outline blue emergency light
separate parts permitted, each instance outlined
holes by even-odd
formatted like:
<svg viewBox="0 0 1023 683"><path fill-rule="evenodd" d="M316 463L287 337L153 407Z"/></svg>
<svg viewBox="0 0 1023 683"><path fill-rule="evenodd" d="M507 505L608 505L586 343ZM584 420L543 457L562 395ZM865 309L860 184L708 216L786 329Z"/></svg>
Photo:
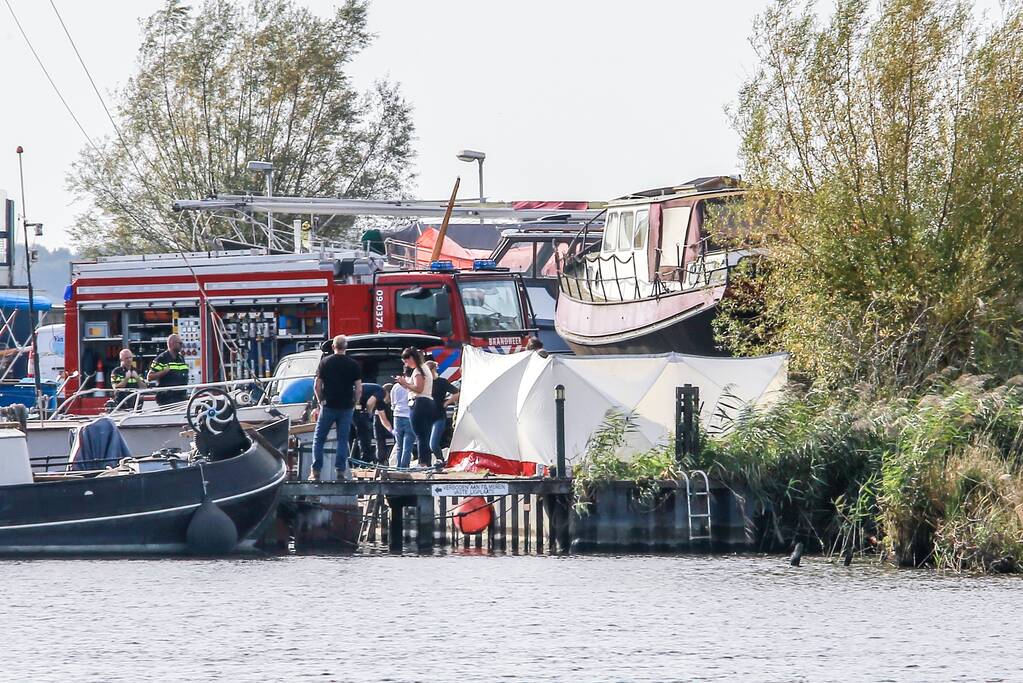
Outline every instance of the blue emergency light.
<svg viewBox="0 0 1023 683"><path fill-rule="evenodd" d="M495 260L491 259L475 259L473 262L473 270L497 270L497 264Z"/></svg>
<svg viewBox="0 0 1023 683"><path fill-rule="evenodd" d="M454 265L450 260L439 260L437 261L432 261L430 264L430 271L451 271L455 270Z"/></svg>

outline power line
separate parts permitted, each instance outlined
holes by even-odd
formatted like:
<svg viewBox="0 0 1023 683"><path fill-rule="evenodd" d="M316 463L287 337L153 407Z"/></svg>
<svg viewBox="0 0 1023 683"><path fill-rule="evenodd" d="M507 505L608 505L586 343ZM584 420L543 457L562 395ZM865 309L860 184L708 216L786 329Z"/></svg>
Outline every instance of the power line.
<svg viewBox="0 0 1023 683"><path fill-rule="evenodd" d="M9 0L3 0L14 20L25 42L40 68L43 72L55 93L90 146L100 157L104 156L102 151L87 132L50 74L27 34L13 9ZM112 190L101 185L100 188L114 204L118 206L122 211L138 225L142 232L161 245L167 245L166 241L160 236L156 234L130 209L124 203L120 201Z"/></svg>
<svg viewBox="0 0 1023 683"><path fill-rule="evenodd" d="M7 7L29 49L55 92L69 114L90 145L98 152L98 148L86 131L57 86L46 68L27 35L12 7L9 0L4 0Z"/></svg>
<svg viewBox="0 0 1023 683"><path fill-rule="evenodd" d="M50 0L50 4L89 81L128 158L135 170L139 178L149 191L151 200L157 199L146 177L139 168L123 136L119 127L115 121L82 56L53 0ZM141 146L138 150L147 164L152 164Z"/></svg>

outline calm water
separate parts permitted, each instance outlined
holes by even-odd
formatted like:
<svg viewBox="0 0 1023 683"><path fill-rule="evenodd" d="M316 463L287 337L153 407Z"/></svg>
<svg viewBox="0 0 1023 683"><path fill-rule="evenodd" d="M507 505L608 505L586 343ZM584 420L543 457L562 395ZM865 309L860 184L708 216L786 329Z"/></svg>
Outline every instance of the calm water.
<svg viewBox="0 0 1023 683"><path fill-rule="evenodd" d="M926 571L902 572L863 565L846 568L808 558L801 568L789 568L784 557L529 557L356 555L352 556L259 558L223 561L163 560L0 561L0 680L94 680L595 681L744 680L755 681L901 681L1000 680L1023 681L1023 578L953 578Z"/></svg>

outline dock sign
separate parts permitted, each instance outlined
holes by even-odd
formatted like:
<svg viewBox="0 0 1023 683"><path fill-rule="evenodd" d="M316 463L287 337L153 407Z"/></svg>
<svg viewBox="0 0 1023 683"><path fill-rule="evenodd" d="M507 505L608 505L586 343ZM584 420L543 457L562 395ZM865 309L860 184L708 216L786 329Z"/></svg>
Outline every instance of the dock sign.
<svg viewBox="0 0 1023 683"><path fill-rule="evenodd" d="M506 483L451 483L449 484L435 484L432 488L432 495L436 497L439 496L455 496L459 497L482 496L501 496L509 494L509 485Z"/></svg>

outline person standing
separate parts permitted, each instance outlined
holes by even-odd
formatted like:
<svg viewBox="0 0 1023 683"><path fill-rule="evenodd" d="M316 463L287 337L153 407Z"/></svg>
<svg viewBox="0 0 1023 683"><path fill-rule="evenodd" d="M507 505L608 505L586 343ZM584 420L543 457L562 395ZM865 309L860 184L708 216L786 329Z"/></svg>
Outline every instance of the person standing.
<svg viewBox="0 0 1023 683"><path fill-rule="evenodd" d="M437 414L431 428L430 444L432 451L440 461L445 461L441 444L442 438L447 426L447 417L446 408L458 401L459 391L447 379L439 375L436 361L430 360L425 363L433 377L432 398L437 409Z"/></svg>
<svg viewBox="0 0 1023 683"><path fill-rule="evenodd" d="M130 349L124 348L119 352L119 365L112 370L110 376L111 387L116 390L113 399L115 407L129 408L129 405L123 405L128 397L139 389L141 381L141 377L134 366L133 354Z"/></svg>
<svg viewBox="0 0 1023 683"><path fill-rule="evenodd" d="M385 447L378 443L375 452L373 448L374 435L380 442L380 436L377 427L381 414L386 415L386 406L384 400L384 388L376 383L363 382L362 387L361 398L357 405L353 418L354 430L354 437L358 441L360 458L365 461L387 465ZM383 438L386 439L386 431Z"/></svg>
<svg viewBox="0 0 1023 683"><path fill-rule="evenodd" d="M336 439L337 447L334 466L346 480L351 478L347 455L349 438L355 405L360 401L362 388L361 369L357 362L346 355L347 340L344 335L337 335L332 342L333 353L320 360L314 383L314 394L320 406L314 434L312 471L310 479L320 480L324 456L324 447L331 429L336 427Z"/></svg>
<svg viewBox="0 0 1023 683"><path fill-rule="evenodd" d="M397 453L396 458L397 468L406 469L410 466L412 450L415 438L411 423L411 412L409 404L409 393L407 389L396 381L391 387L390 394L390 399L393 415L393 431Z"/></svg>
<svg viewBox="0 0 1023 683"><path fill-rule="evenodd" d="M411 372L411 377L395 376L394 381L407 389L412 400L411 413L411 424L416 437L418 460L421 467L429 467L431 463L430 432L437 411L432 398L433 377L429 370L425 366L421 352L413 347L407 347L402 353L401 357L405 365Z"/></svg>
<svg viewBox="0 0 1023 683"><path fill-rule="evenodd" d="M189 378L189 369L181 353L183 346L182 340L178 334L172 334L167 338L166 349L153 360L146 379L151 383L155 382L158 388L181 386L187 386ZM188 391L161 391L156 393L156 403L161 406L186 400Z"/></svg>

